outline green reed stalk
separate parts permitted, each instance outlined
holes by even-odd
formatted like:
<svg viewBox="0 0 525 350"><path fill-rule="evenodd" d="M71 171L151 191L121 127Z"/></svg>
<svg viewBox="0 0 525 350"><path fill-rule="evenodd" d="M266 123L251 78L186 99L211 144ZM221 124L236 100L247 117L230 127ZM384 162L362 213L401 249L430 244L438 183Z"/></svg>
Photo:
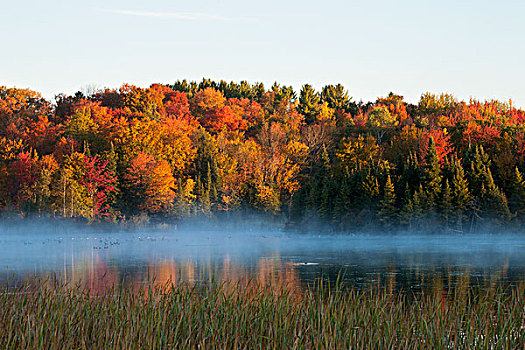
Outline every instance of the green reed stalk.
<svg viewBox="0 0 525 350"><path fill-rule="evenodd" d="M215 283L200 287L148 284L135 291L110 287L97 295L80 285L61 284L55 281L31 281L16 289L0 293L0 348L7 349L33 348L46 349L71 348L83 349L100 348L232 348L298 348L410 348L523 348L525 344L525 318L524 287L519 287L511 290L495 289L462 290L455 293L434 292L410 297L402 293L392 294L385 288L372 288L367 291L345 290L340 284L334 288L319 285L302 292L258 284L252 281L247 284Z"/></svg>

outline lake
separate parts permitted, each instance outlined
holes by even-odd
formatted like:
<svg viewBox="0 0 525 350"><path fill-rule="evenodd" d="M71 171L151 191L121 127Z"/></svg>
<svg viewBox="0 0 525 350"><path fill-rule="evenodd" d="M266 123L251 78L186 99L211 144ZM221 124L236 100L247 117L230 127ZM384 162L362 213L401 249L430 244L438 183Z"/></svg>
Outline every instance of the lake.
<svg viewBox="0 0 525 350"><path fill-rule="evenodd" d="M135 287L152 280L159 284L169 282L196 284L212 281L226 281L244 283L251 280L266 284L285 285L303 289L320 280L334 282L339 279L345 285L358 289L368 288L372 284L406 292L419 293L426 288L452 288L459 284L474 286L515 286L525 282L525 236L512 234L472 235L425 235L409 234L387 235L304 235L258 229L226 230L185 229L181 230L136 230L132 232L98 232L93 229L34 224L18 226L14 225L0 229L0 287L17 284L30 277L54 278L87 285L96 290L111 285Z"/></svg>

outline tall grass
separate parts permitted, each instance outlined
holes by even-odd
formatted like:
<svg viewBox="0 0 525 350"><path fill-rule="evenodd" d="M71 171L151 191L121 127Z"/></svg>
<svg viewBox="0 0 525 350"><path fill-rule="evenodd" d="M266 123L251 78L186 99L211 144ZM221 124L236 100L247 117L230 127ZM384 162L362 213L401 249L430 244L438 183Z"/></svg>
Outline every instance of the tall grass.
<svg viewBox="0 0 525 350"><path fill-rule="evenodd" d="M525 316L524 289L520 287L505 291L495 288L474 290L459 288L449 293L437 292L409 295L389 292L388 288L371 288L366 291L347 290L341 287L332 288L320 285L301 292L254 283L242 284L223 283L194 286L168 284L160 287L153 284L146 285L138 290L111 288L95 295L79 284L74 286L54 281L37 281L0 293L0 347L8 349L45 349L66 348L70 349L155 348L222 348L227 349L252 348L324 348L328 349L361 348L523 348L525 344Z"/></svg>

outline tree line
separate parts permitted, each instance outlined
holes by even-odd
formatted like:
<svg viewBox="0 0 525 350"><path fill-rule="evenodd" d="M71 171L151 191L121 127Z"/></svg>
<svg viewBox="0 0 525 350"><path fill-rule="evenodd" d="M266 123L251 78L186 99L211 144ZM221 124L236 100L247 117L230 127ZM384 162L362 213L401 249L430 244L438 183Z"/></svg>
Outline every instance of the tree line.
<svg viewBox="0 0 525 350"><path fill-rule="evenodd" d="M26 89L0 87L0 209L5 212L116 221L142 218L179 219L195 216L213 216L259 212L286 219L292 227L311 227L315 222L340 231L367 228L398 229L444 226L453 230L470 231L484 225L512 225L519 228L525 221L525 181L522 175L525 165L525 112L508 102L490 101L460 101L450 94L423 94L417 104L406 103L402 96L393 93L368 103L354 101L342 85L328 85L317 91L307 83L298 93L291 87L275 83L268 89L261 83L214 81L206 79L200 82L179 81L167 85L155 84L146 89L126 84L117 89L104 89L71 95L59 94L50 102L37 92Z"/></svg>

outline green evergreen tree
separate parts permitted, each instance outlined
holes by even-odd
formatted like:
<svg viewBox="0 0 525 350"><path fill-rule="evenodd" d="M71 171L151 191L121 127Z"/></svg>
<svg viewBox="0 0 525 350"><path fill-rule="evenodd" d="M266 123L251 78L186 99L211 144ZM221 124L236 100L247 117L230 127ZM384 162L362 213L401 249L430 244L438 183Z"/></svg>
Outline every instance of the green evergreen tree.
<svg viewBox="0 0 525 350"><path fill-rule="evenodd" d="M341 179L339 190L337 192L336 198L334 203L333 218L334 223L340 223L343 217L349 212L350 208L349 203L350 205L351 191L350 176L347 169Z"/></svg>
<svg viewBox="0 0 525 350"><path fill-rule="evenodd" d="M314 214L323 217L328 213L327 200L324 198L329 190L325 188L325 184L330 181L330 159L325 145L323 143L321 158L317 165L316 169L312 169L313 175L310 177L308 198L306 208L307 215ZM322 209L321 207L324 202L324 206Z"/></svg>
<svg viewBox="0 0 525 350"><path fill-rule="evenodd" d="M407 226L410 224L412 209L412 196L411 191L409 187L409 184L405 182L405 186L404 190L400 199L401 199L400 203L402 204L399 213L399 224L402 225Z"/></svg>
<svg viewBox="0 0 525 350"><path fill-rule="evenodd" d="M347 111L350 104L351 99L348 95L348 93L341 84L336 85L328 85L323 88L321 94L321 102L326 102L331 109Z"/></svg>
<svg viewBox="0 0 525 350"><path fill-rule="evenodd" d="M434 139L430 136L427 154L425 157L425 164L423 168L423 187L425 191L426 203L425 201L426 210L431 211L436 210L440 195L442 178L441 176L441 172Z"/></svg>
<svg viewBox="0 0 525 350"><path fill-rule="evenodd" d="M421 171L415 154L410 153L408 158L405 160L401 176L400 183L401 189L405 190L402 194L403 198L402 198L405 203L412 198L413 193L418 189L421 183Z"/></svg>
<svg viewBox="0 0 525 350"><path fill-rule="evenodd" d="M377 177L369 170L363 178L361 185L362 195L365 199L365 203L366 201L370 205L374 203L379 194L379 187Z"/></svg>
<svg viewBox="0 0 525 350"><path fill-rule="evenodd" d="M187 93L188 97L191 98L197 92L199 88L197 83L194 81L189 82L185 79L181 81L177 80L173 85L169 85L169 87L175 91L178 91Z"/></svg>
<svg viewBox="0 0 525 350"><path fill-rule="evenodd" d="M320 205L317 212L319 218L326 220L331 217L331 182L326 179L325 180L322 185L321 198Z"/></svg>
<svg viewBox="0 0 525 350"><path fill-rule="evenodd" d="M208 171L211 171L211 181L214 183L218 183L221 181L218 177L217 163L216 159L218 152L218 148L216 140L202 127L196 132L196 138L197 152L194 164L196 173L202 177L207 177Z"/></svg>
<svg viewBox="0 0 525 350"><path fill-rule="evenodd" d="M439 204L440 210L440 216L442 220L447 226L451 223L454 210L452 199L452 194L451 189L449 185L448 179L446 179L443 185L441 192L440 205Z"/></svg>
<svg viewBox="0 0 525 350"><path fill-rule="evenodd" d="M426 211L424 204L426 200L426 195L421 185L419 189L414 194L412 200L412 225L416 227L421 225L422 221L425 217Z"/></svg>
<svg viewBox="0 0 525 350"><path fill-rule="evenodd" d="M378 215L380 220L385 227L389 228L396 225L397 221L398 212L396 204L396 199L394 186L391 180L390 174L389 176L388 174L386 182L384 186L382 198L380 202L380 209Z"/></svg>
<svg viewBox="0 0 525 350"><path fill-rule="evenodd" d="M309 193L307 185L302 185L297 192L293 197L292 204L289 215L291 223L294 224L299 224L305 215L308 208L308 193Z"/></svg>
<svg viewBox="0 0 525 350"><path fill-rule="evenodd" d="M320 190L319 197L317 201L318 205L317 214L320 218L325 219L329 218L331 209L330 207L331 197L331 172L330 159L325 145L323 143L323 146L321 158L321 162L318 174L318 180L317 182Z"/></svg>
<svg viewBox="0 0 525 350"><path fill-rule="evenodd" d="M196 193L197 201L196 214L203 214L207 216L211 215L211 207L210 192L208 188L202 182L199 175L197 176L196 183Z"/></svg>
<svg viewBox="0 0 525 350"><path fill-rule="evenodd" d="M482 211L485 217L488 218L495 219L500 222L505 222L509 220L511 216L507 200L505 195L498 187L495 183L489 168L484 174L485 179L483 184L480 198Z"/></svg>
<svg viewBox="0 0 525 350"><path fill-rule="evenodd" d="M265 87L263 83L256 83L252 88L252 99L253 99L261 104L263 96L265 96L266 92L266 91Z"/></svg>
<svg viewBox="0 0 525 350"><path fill-rule="evenodd" d="M421 185L418 190L413 193L412 198L408 199L403 207L402 212L402 219L404 224L408 226L409 229L414 229L419 227L424 217L424 210L423 205L425 193Z"/></svg>
<svg viewBox="0 0 525 350"><path fill-rule="evenodd" d="M204 215L208 216L212 215L211 210L212 205L210 197L210 193L209 189L204 189L203 192L203 194L200 200L201 204L201 211Z"/></svg>
<svg viewBox="0 0 525 350"><path fill-rule="evenodd" d="M454 206L455 214L455 222L458 227L462 227L463 223L467 218L467 209L471 206L472 202L472 198L469 191L469 186L462 166L460 162L456 159L453 164L452 196L452 202Z"/></svg>
<svg viewBox="0 0 525 350"><path fill-rule="evenodd" d="M185 184L180 177L177 182L177 194L174 207L175 214L179 219L191 216L191 206L192 204L190 199L192 195L191 191L192 189L188 184L187 180Z"/></svg>
<svg viewBox="0 0 525 350"><path fill-rule="evenodd" d="M370 168L362 175L360 186L361 192L358 198L360 210L358 215L361 219L359 220L361 224L366 225L374 223L376 218L379 199L379 186L377 178Z"/></svg>
<svg viewBox="0 0 525 350"><path fill-rule="evenodd" d="M319 179L317 176L313 176L312 178L311 176L310 182L308 188L308 196L307 200L306 209L307 214L311 213L312 212L317 212L319 206L321 195L322 190L321 189L321 184L319 183Z"/></svg>
<svg viewBox="0 0 525 350"><path fill-rule="evenodd" d="M210 215L213 205L217 203L218 197L218 193L221 187L221 180L219 177L217 162L218 147L216 141L204 128L200 128L197 132L196 138L197 148L197 152L195 162L195 172L196 178L198 178L202 187L202 191L196 190L199 201L199 205L202 212L206 215Z"/></svg>
<svg viewBox="0 0 525 350"><path fill-rule="evenodd" d="M471 145L467 154L467 160L465 161L467 166L465 169L468 169L467 176L468 182L470 186L471 193L477 194L481 193L482 184L486 184L487 177L486 174L488 169L490 169L491 163L489 156L485 154L484 150L482 146L476 146L473 152Z"/></svg>
<svg viewBox="0 0 525 350"><path fill-rule="evenodd" d="M454 157L450 158L447 156L445 156L444 160L441 167L441 171L442 179L445 180L445 179L449 181L449 183L452 183L454 174L454 170L456 158Z"/></svg>
<svg viewBox="0 0 525 350"><path fill-rule="evenodd" d="M519 223L525 223L525 182L519 169L516 166L515 170L513 180L511 185L512 193L510 197L509 202L510 209L513 215L515 215L516 219Z"/></svg>
<svg viewBox="0 0 525 350"><path fill-rule="evenodd" d="M271 90L274 96L273 107L273 109L276 109L281 103L289 104L294 101L295 101L296 97L296 94L292 86L286 87L288 86L283 86L281 87L276 81L272 86Z"/></svg>
<svg viewBox="0 0 525 350"><path fill-rule="evenodd" d="M305 120L308 124L313 123L316 119L319 110L319 106L320 98L319 93L315 91L311 85L305 84L302 88L300 92L299 103L299 112L305 116Z"/></svg>

